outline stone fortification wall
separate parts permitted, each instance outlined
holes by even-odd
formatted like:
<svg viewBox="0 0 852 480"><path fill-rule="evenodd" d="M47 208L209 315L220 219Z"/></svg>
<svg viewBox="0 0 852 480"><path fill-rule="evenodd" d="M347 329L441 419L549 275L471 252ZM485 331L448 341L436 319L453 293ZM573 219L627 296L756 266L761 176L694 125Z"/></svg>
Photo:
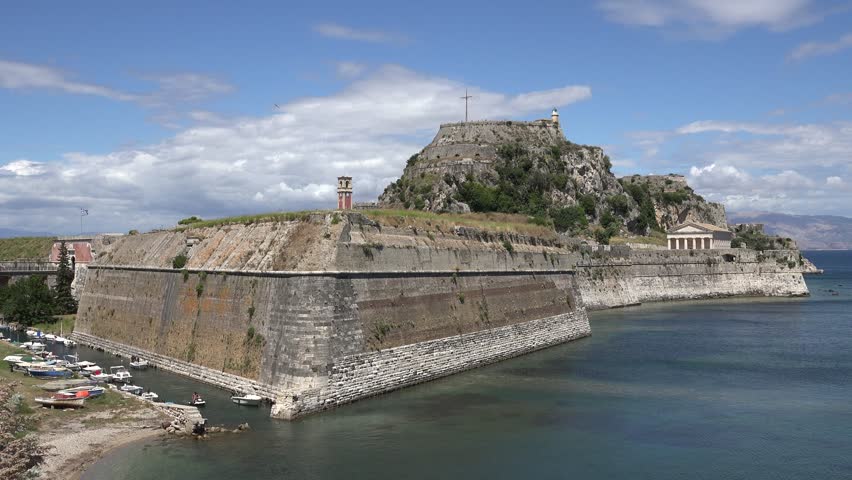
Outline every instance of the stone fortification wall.
<svg viewBox="0 0 852 480"><path fill-rule="evenodd" d="M809 293L801 273L811 272L811 266L798 252L785 250L761 252L741 249L681 251L667 251L615 249L611 252L586 253L577 266L576 280L585 304L590 309L610 308L656 301L743 296L801 296Z"/></svg>
<svg viewBox="0 0 852 480"><path fill-rule="evenodd" d="M81 300L76 327L81 341L114 352L144 356L162 367L232 389L252 388L282 402L275 412L289 418L404 386L424 381L589 334L588 322L570 271L552 269L535 272L503 269L494 271L350 271L324 272L173 269L167 268L93 265ZM387 369L387 376L370 374L371 362L377 361ZM482 349L463 352L451 350L461 346ZM534 325L553 327L552 331L537 331ZM431 359L436 364L424 367L424 359ZM351 249L363 257L363 249ZM410 355L423 352L423 359Z"/></svg>

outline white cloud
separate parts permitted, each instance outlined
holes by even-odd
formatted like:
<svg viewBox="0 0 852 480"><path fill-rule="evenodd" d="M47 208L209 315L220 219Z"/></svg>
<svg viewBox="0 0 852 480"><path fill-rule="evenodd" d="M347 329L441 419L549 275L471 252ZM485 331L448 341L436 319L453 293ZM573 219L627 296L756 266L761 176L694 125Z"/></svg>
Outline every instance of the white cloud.
<svg viewBox="0 0 852 480"><path fill-rule="evenodd" d="M374 200L386 185L398 177L407 158L428 143L441 123L463 119L464 105L458 98L465 86L453 80L421 74L392 64L369 72L331 96L302 98L280 106L276 114L263 117L231 119L186 129L159 144L102 154L68 153L58 161L43 163L43 174L25 177L0 174L0 224L48 228L60 233L74 230L73 207L90 208L87 220L93 229L108 231L171 225L178 219L192 214L208 217L255 212L333 207L335 203L335 178L342 174L355 176L355 200ZM471 107L472 119L491 118L545 117L553 106L560 107L589 97L590 89L584 86L568 86L556 89L511 95L471 88L476 100Z"/></svg>
<svg viewBox="0 0 852 480"><path fill-rule="evenodd" d="M126 101L137 100L137 96L99 85L74 81L70 79L60 70L50 67L24 63L0 60L0 87L10 89L47 89L63 91L67 93L99 96L115 100Z"/></svg>
<svg viewBox="0 0 852 480"><path fill-rule="evenodd" d="M29 176L40 175L45 172L45 166L44 164L27 160L16 160L4 165L0 166L0 176L7 175L20 176L24 177Z"/></svg>
<svg viewBox="0 0 852 480"><path fill-rule="evenodd" d="M846 34L835 41L825 42L807 42L800 45L790 52L788 59L794 61L800 61L811 57L831 55L847 49L852 48L852 34Z"/></svg>
<svg viewBox="0 0 852 480"><path fill-rule="evenodd" d="M404 36L394 33L376 30L366 30L358 29L334 23L322 23L314 26L314 31L325 37L347 40L359 41L377 43L401 43L406 40Z"/></svg>
<svg viewBox="0 0 852 480"><path fill-rule="evenodd" d="M651 27L683 27L703 35L715 36L727 34L742 28L761 27L773 30L784 30L815 22L825 15L814 10L811 0L599 0L598 4L609 20L624 24Z"/></svg>
<svg viewBox="0 0 852 480"><path fill-rule="evenodd" d="M842 178L838 176L830 176L826 178L826 185L834 187L839 187L844 185L844 182Z"/></svg>
<svg viewBox="0 0 852 480"><path fill-rule="evenodd" d="M343 61L335 63L335 68L338 76L342 78L354 78L359 76L365 72L367 68L366 64L348 61Z"/></svg>

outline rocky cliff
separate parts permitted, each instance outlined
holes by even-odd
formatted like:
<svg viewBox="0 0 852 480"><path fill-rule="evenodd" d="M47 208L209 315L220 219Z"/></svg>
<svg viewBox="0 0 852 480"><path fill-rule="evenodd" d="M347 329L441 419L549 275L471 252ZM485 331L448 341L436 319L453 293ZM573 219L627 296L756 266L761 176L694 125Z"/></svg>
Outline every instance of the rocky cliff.
<svg viewBox="0 0 852 480"><path fill-rule="evenodd" d="M698 222L727 227L726 211L723 205L718 203L706 202L704 198L694 192L682 175L670 174L668 175L635 175L622 177L619 181L625 189L638 188L647 191L653 203L655 218L659 226L665 230L685 222Z"/></svg>

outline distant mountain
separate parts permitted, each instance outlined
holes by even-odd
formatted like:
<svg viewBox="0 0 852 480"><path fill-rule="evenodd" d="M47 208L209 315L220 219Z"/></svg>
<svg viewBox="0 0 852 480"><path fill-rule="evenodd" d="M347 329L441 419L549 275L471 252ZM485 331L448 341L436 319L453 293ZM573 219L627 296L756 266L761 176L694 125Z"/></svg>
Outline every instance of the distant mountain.
<svg viewBox="0 0 852 480"><path fill-rule="evenodd" d="M729 223L763 223L767 233L793 238L802 249L822 249L843 250L852 249L852 218L824 215L792 215L763 212L741 212L729 214Z"/></svg>
<svg viewBox="0 0 852 480"><path fill-rule="evenodd" d="M36 232L16 229L4 228L0 228L0 238L25 237L51 237L56 235L50 233L44 232Z"/></svg>

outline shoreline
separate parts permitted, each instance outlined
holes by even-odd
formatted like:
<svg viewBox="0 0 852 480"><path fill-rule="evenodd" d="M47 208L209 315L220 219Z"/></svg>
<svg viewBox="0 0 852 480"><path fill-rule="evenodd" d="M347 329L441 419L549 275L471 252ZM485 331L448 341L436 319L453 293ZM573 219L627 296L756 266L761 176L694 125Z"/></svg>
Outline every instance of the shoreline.
<svg viewBox="0 0 852 480"><path fill-rule="evenodd" d="M113 451L129 444L166 436L166 432L157 425L108 426L69 433L53 431L49 433L40 435L39 443L50 449L40 467L39 478L55 478L60 475L71 480L79 480L90 467Z"/></svg>

